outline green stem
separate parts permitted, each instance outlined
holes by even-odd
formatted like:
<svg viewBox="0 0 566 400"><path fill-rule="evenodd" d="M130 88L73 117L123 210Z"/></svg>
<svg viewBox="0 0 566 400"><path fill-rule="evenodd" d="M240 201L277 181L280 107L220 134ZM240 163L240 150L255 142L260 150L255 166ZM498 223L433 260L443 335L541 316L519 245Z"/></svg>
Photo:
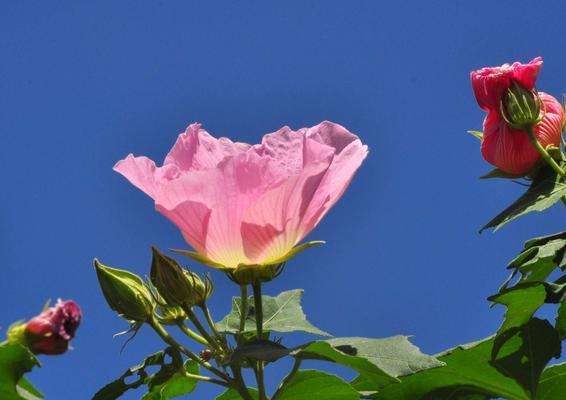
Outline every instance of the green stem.
<svg viewBox="0 0 566 400"><path fill-rule="evenodd" d="M181 331L194 340L206 346L209 346L208 342L201 336L186 326L183 322L179 321L178 324L177 324Z"/></svg>
<svg viewBox="0 0 566 400"><path fill-rule="evenodd" d="M533 133L532 127L528 127L526 131L529 139L531 143L539 153L542 157L561 177L566 178L566 173L542 146L535 137Z"/></svg>
<svg viewBox="0 0 566 400"><path fill-rule="evenodd" d="M271 399L272 400L277 400L277 399L281 394L297 372L299 370L301 363L302 360L296 358L294 362L293 366L290 372L284 379L276 391Z"/></svg>
<svg viewBox="0 0 566 400"><path fill-rule="evenodd" d="M207 322L216 339L219 343L223 343L223 341L222 337L218 331L212 318L209 308L203 303L200 307Z"/></svg>
<svg viewBox="0 0 566 400"><path fill-rule="evenodd" d="M170 345L176 348L183 353L189 358L197 362L211 372L223 379L226 383L231 383L231 380L229 376L216 368L209 363L203 360L195 354L190 351L176 341L155 319L151 319L148 323L165 342Z"/></svg>
<svg viewBox="0 0 566 400"><path fill-rule="evenodd" d="M257 283L252 284L254 299L254 304L256 324L257 338L259 339L263 339L263 311L262 302L261 283L257 282ZM262 361L258 361L257 364L256 378L258 387L259 400L266 400L265 386L264 381L264 365Z"/></svg>
<svg viewBox="0 0 566 400"><path fill-rule="evenodd" d="M223 350L218 342L208 333L204 327L200 322L190 307L186 306L182 307L186 314L189 319L208 343L208 345L219 353L223 353Z"/></svg>
<svg viewBox="0 0 566 400"><path fill-rule="evenodd" d="M226 388L230 388L231 386L227 383L223 381L209 377L200 375L192 374L184 371L183 375L189 378L206 382L213 383Z"/></svg>
<svg viewBox="0 0 566 400"><path fill-rule="evenodd" d="M247 287L246 285L242 285L240 286L241 292L241 299L240 303L241 309L240 316L240 320L239 331L241 335L245 330L245 323L247 318L248 308L248 294Z"/></svg>
<svg viewBox="0 0 566 400"><path fill-rule="evenodd" d="M234 378L234 387L242 397L245 400L253 400L251 395L245 384L242 374L240 365L236 365L231 368L233 372Z"/></svg>

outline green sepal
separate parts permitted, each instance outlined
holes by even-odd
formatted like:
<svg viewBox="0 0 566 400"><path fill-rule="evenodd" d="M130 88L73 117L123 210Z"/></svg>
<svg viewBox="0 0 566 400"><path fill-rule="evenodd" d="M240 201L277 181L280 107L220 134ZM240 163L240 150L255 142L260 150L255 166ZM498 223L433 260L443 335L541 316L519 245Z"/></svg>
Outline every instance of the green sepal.
<svg viewBox="0 0 566 400"><path fill-rule="evenodd" d="M94 264L98 279L104 296L110 308L128 321L143 322L152 317L156 305L154 299L149 290L141 278L131 272L102 265L96 258Z"/></svg>
<svg viewBox="0 0 566 400"><path fill-rule="evenodd" d="M483 133L482 131L472 130L467 131L467 132L475 137L479 140L483 140Z"/></svg>

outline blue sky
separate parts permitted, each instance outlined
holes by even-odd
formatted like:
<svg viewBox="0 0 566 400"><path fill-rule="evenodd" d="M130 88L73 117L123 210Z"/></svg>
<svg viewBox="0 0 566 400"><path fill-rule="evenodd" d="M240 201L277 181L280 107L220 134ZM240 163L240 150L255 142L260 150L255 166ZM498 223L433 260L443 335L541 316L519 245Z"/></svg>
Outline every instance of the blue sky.
<svg viewBox="0 0 566 400"><path fill-rule="evenodd" d="M479 142L465 131L481 128L483 113L477 107L470 88L469 73L474 68L543 55L545 61L538 87L560 98L566 87L563 23L566 19L566 9L561 1L548 1L537 7L526 1L403 1L309 2L65 1L0 2L0 163L4 188L0 192L0 327L37 313L47 298L73 298L83 307L84 319L71 352L63 357L42 357L44 366L30 377L49 399L84 399L162 345L147 328L119 355L124 338L112 338L127 325L108 309L99 290L92 265L95 256L105 263L144 274L149 272L150 244L165 249L185 246L177 229L153 209L152 201L111 170L114 163L131 151L161 161L179 133L196 120L213 134L253 143L285 124L297 129L327 119L344 124L370 146L370 154L341 201L307 239L325 239L328 245L310 250L292 261L283 275L264 289L267 294L304 287L304 308L313 324L338 336L383 337L396 334L415 335L414 342L429 354L486 336L498 329L503 309L489 309L486 299L506 277L505 264L519 251L525 239L561 230L562 209L520 219L496 233L478 234L478 229L524 189L507 181L480 181L478 177L490 169L479 154ZM210 304L217 319L224 315L237 288L220 273L213 272L217 290ZM288 363L268 367L270 388L287 371ZM201 385L193 398L212 398L216 391ZM291 334L289 343L298 343L310 337ZM207 268L190 264L197 272ZM139 392L123 398L137 399Z"/></svg>

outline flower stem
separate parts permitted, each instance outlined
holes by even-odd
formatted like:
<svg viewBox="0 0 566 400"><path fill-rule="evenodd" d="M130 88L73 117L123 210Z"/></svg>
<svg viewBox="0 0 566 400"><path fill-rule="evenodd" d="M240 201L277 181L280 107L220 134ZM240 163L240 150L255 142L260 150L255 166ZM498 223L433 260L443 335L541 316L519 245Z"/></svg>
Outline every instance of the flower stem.
<svg viewBox="0 0 566 400"><path fill-rule="evenodd" d="M234 387L242 397L245 400L253 400L251 395L245 384L242 374L240 365L235 365L231 367L234 377L235 386Z"/></svg>
<svg viewBox="0 0 566 400"><path fill-rule="evenodd" d="M245 330L245 323L247 318L248 310L248 294L247 287L246 285L242 285L240 286L241 292L241 299L240 303L241 309L240 314L240 318L239 333L242 334Z"/></svg>
<svg viewBox="0 0 566 400"><path fill-rule="evenodd" d="M208 342L201 336L189 328L182 322L179 321L178 324L177 324L181 331L194 340L206 346L209 346Z"/></svg>
<svg viewBox="0 0 566 400"><path fill-rule="evenodd" d="M208 343L211 347L219 353L222 353L223 351L220 344L211 336L200 322L198 318L195 314L190 307L184 306L182 307L186 314L189 319Z"/></svg>
<svg viewBox="0 0 566 400"><path fill-rule="evenodd" d="M219 343L223 343L223 339L222 337L216 328L215 324L213 321L209 308L204 304L200 307L207 322L216 339Z"/></svg>
<svg viewBox="0 0 566 400"><path fill-rule="evenodd" d="M299 370L301 363L302 360L296 358L294 362L293 366L290 372L284 379L272 397L271 400L277 400L277 399L281 394L297 372Z"/></svg>
<svg viewBox="0 0 566 400"><path fill-rule="evenodd" d="M254 304L256 324L257 338L259 339L263 339L263 311L262 302L261 283L257 282L257 283L252 284L254 299ZM264 381L264 368L263 361L258 361L257 364L256 378L258 386L259 400L266 400L265 386Z"/></svg>
<svg viewBox="0 0 566 400"><path fill-rule="evenodd" d="M195 354L190 351L176 341L155 319L151 319L148 323L165 342L170 345L174 347L184 354L189 358L197 362L208 370L221 378L226 382L230 384L232 381L228 375L221 371L216 368L209 363L203 360Z"/></svg>
<svg viewBox="0 0 566 400"><path fill-rule="evenodd" d="M538 141L534 135L532 127L527 127L526 132L531 143L539 153L542 157L561 177L566 178L566 173L542 146Z"/></svg>
<svg viewBox="0 0 566 400"><path fill-rule="evenodd" d="M189 378L202 381L216 384L223 387L230 388L231 386L227 383L223 381L213 378L206 376L199 375L186 372L184 372L183 375Z"/></svg>

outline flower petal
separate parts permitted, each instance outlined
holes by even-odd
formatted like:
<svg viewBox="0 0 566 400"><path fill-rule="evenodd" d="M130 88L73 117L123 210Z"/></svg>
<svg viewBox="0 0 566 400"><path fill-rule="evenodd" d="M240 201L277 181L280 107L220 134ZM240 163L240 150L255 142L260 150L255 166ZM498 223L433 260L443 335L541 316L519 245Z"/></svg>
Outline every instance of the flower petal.
<svg viewBox="0 0 566 400"><path fill-rule="evenodd" d="M206 130L202 129L200 123L194 123L189 126L184 133L180 134L176 142L173 147L165 158L164 165L172 164L177 166L183 172L214 168L224 159L246 151L251 146L244 143L235 143L227 138L221 138L217 139L211 136Z"/></svg>

